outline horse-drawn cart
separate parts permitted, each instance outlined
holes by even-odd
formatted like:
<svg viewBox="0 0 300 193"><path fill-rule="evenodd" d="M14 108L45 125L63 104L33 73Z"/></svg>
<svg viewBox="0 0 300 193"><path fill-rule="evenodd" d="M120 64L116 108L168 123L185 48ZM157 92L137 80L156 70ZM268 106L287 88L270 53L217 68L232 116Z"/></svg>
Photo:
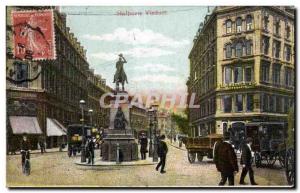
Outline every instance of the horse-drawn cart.
<svg viewBox="0 0 300 193"><path fill-rule="evenodd" d="M183 141L187 150L188 155L188 159L190 163L194 163L197 156L198 161L202 161L204 156L206 156L211 159L213 158L213 150L214 146L217 141L221 141L223 137L223 135L219 134L211 134L204 137L189 137L184 139Z"/></svg>
<svg viewBox="0 0 300 193"><path fill-rule="evenodd" d="M285 148L284 142L285 144L286 128L286 124L279 122L254 122L245 124L245 131L246 137L251 137L253 140L252 149L255 153L254 155L256 167L260 167L264 161L267 166L273 166L277 160L278 160L282 167L284 167L285 153Z"/></svg>

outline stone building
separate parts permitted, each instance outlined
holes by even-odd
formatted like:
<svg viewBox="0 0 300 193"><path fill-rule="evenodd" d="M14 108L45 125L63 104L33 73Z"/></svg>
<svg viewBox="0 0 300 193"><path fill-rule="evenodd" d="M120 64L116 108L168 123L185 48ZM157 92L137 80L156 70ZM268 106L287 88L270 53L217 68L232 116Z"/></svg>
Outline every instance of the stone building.
<svg viewBox="0 0 300 193"><path fill-rule="evenodd" d="M160 131L160 133L164 133L164 134L168 133L168 132L171 128L171 117L170 113L165 110L162 110L158 112L158 128Z"/></svg>
<svg viewBox="0 0 300 193"><path fill-rule="evenodd" d="M141 132L147 133L147 131L149 126L149 122L148 124L149 119L147 114L147 110L148 109L133 105L132 106L130 109L130 121L131 129L133 130L134 134L134 135L137 139L138 137Z"/></svg>
<svg viewBox="0 0 300 193"><path fill-rule="evenodd" d="M190 76L187 82L189 97L192 93L196 93L196 97L195 104L199 104L201 108L193 108L189 109L189 122L195 136L205 135L212 133L218 133L222 134L227 128L250 122L270 122L274 121L279 122L286 122L288 108L294 105L295 73L294 69L295 65L295 49L294 45L295 37L295 11L293 7L279 7L271 6L267 7L249 6L222 6L214 8L213 12L208 14L200 25L199 29L195 37L193 47L189 55L190 63Z"/></svg>
<svg viewBox="0 0 300 193"><path fill-rule="evenodd" d="M7 35L6 40L7 44L7 56L6 73L7 79L11 79L15 80L35 77L40 72L42 73L32 81L19 84L7 80L6 88L7 98L7 128L8 146L12 146L16 145L14 142L16 138L20 138L21 134L26 133L30 134L31 141L34 149L36 148L37 140L37 136L43 136L47 141L47 146L51 147L55 146L65 139L66 130L67 124L78 123L81 118L81 111L79 105L81 99L85 100L87 104L84 111L86 124L89 120L88 109L93 109L95 113L93 115L93 124L99 127L103 127L107 126L107 117L110 114L105 110L99 108L99 96L111 89L105 85L105 81L90 71L86 56L86 51L74 35L66 25L66 15L58 11L57 7L7 7ZM41 60L37 61L16 59L13 54L13 39L11 15L11 10L25 10L27 9L34 10L49 9L53 9L56 49L56 60Z"/></svg>

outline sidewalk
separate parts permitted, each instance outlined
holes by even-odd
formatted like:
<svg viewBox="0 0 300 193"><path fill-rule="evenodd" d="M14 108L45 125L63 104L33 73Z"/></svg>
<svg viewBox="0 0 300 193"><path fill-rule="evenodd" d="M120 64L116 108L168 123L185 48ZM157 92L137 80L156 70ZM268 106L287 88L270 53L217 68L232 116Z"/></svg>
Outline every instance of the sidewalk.
<svg viewBox="0 0 300 193"><path fill-rule="evenodd" d="M149 165L153 165L157 164L157 162L153 162L151 157L148 156L146 160L142 160L139 158L138 160L132 161L126 161L118 163L115 162L117 161L104 161L100 160L103 158L99 158L95 159L95 161L93 165L89 164L86 162L81 163L81 158L77 159L75 162L76 165L85 166L140 166ZM95 155L99 155L100 153L100 151L99 150L95 150Z"/></svg>
<svg viewBox="0 0 300 193"><path fill-rule="evenodd" d="M186 150L184 143L182 143L182 147L179 147L179 142L176 141L175 143L174 140L172 144L171 141L167 141L167 144L172 146L173 147L174 147L183 151L187 151Z"/></svg>
<svg viewBox="0 0 300 193"><path fill-rule="evenodd" d="M56 148L46 149L46 150L45 154L50 153L61 152L67 152L67 148L62 149L62 151L61 150L60 152L58 147ZM31 149L30 154L41 154L41 150L37 149L39 150L32 150ZM16 151L16 154L10 154L7 156L20 155L20 151Z"/></svg>

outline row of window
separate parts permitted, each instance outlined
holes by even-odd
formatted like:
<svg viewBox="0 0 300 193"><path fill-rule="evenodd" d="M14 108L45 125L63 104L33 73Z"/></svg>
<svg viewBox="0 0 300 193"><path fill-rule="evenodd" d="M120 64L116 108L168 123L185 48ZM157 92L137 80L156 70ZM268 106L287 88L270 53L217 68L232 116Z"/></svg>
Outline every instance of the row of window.
<svg viewBox="0 0 300 193"><path fill-rule="evenodd" d="M87 97L86 96L87 92L85 91L77 85L75 85L60 76L55 72L50 70L46 70L44 71L43 82L43 88L47 90L49 92L59 97L64 100L71 101L77 104L79 100L80 100Z"/></svg>
<svg viewBox="0 0 300 193"><path fill-rule="evenodd" d="M253 74L254 74L252 65L246 66L242 66L238 65L236 66L225 66L223 69L224 78L223 81L224 84L236 83L247 82L252 82L253 80Z"/></svg>
<svg viewBox="0 0 300 193"><path fill-rule="evenodd" d="M223 98L223 112L227 113L236 112L241 112L245 111L249 112L253 111L254 107L254 95L252 94L237 94L235 95L224 95ZM246 106L244 108L244 101L246 102Z"/></svg>
<svg viewBox="0 0 300 193"><path fill-rule="evenodd" d="M222 109L224 113L241 112L252 112L254 109L254 94L236 94L234 95L226 95L222 96ZM292 98L275 95L263 94L261 94L260 105L261 110L264 112L283 113L287 113L290 107L294 106L294 102Z"/></svg>
<svg viewBox="0 0 300 193"><path fill-rule="evenodd" d="M243 30L243 26L244 20L240 17L238 17L235 22L235 25L236 33L241 33ZM253 29L253 19L251 15L247 15L245 20L246 24L246 29L244 30L249 31ZM226 29L226 34L234 33L233 32L233 26L234 22L230 19L229 19L225 21Z"/></svg>
<svg viewBox="0 0 300 193"><path fill-rule="evenodd" d="M264 112L283 113L287 113L290 107L293 107L294 103L293 99L292 98L275 95L266 94L262 94L261 97L261 110Z"/></svg>
<svg viewBox="0 0 300 193"><path fill-rule="evenodd" d="M230 43L225 44L224 48L225 54L225 58L231 58L233 54L233 50L235 53L235 57L241 57L247 55L252 55L253 53L253 45L252 40L248 40L244 42L240 41L234 44L234 45Z"/></svg>
<svg viewBox="0 0 300 193"><path fill-rule="evenodd" d="M238 65L234 66L225 66L223 69L223 84L239 83L244 82L252 82L254 77L254 70L252 65L246 65L244 66ZM282 85L287 87L291 87L294 86L294 72L292 68L286 67L285 66L284 71L282 71L282 65L280 64L273 64L272 75L272 83L275 85ZM270 83L270 64L268 63L262 63L260 72L261 74L260 79L262 83ZM282 82L281 78L283 72L284 73L284 79Z"/></svg>
<svg viewBox="0 0 300 193"><path fill-rule="evenodd" d="M190 119L194 121L200 118L208 116L214 114L216 110L216 101L215 97L214 97L207 99L200 103L200 107L199 109L193 108L189 109L190 113L189 112L190 118Z"/></svg>
<svg viewBox="0 0 300 193"><path fill-rule="evenodd" d="M278 18L274 17L273 24L273 34L280 37L281 35L281 20ZM270 15L266 14L265 15L263 18L263 28L265 32L269 32L270 27L269 22L269 16ZM291 28L287 21L285 21L285 37L286 39L290 39L291 35Z"/></svg>
<svg viewBox="0 0 300 193"><path fill-rule="evenodd" d="M75 48L71 45L69 44L67 39L62 36L64 35L59 35L61 34L57 31L56 35L57 53L60 53L68 60L73 64L79 68L81 69L84 66L88 65L86 62L76 50L75 52Z"/></svg>
<svg viewBox="0 0 300 193"><path fill-rule="evenodd" d="M283 85L287 87L291 87L294 86L294 72L292 68L286 67L282 71L282 65L280 64L273 64L272 74L272 78L273 84L278 85ZM261 82L270 83L270 64L266 62L261 65L261 78L260 76ZM281 78L283 72L284 74L284 79L282 82Z"/></svg>
<svg viewBox="0 0 300 193"><path fill-rule="evenodd" d="M279 59L280 57L281 59L281 42L276 40L274 40L272 46L272 56ZM262 43L261 50L263 54L267 55L269 54L270 44L270 38L266 36L262 36ZM283 59L287 61L291 61L291 55L292 49L291 51L291 46L287 44L284 45Z"/></svg>

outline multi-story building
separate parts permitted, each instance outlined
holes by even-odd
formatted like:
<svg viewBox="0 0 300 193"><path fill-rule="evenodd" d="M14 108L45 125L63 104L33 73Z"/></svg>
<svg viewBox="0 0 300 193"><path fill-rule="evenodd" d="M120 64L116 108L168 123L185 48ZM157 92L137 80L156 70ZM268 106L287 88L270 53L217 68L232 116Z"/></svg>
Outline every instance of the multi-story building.
<svg viewBox="0 0 300 193"><path fill-rule="evenodd" d="M96 74L94 74L94 71L95 70L91 69L87 72L88 76L88 96L87 105L89 110L93 110L91 115L90 113L89 117L90 115L90 122L100 128L108 128L109 124L109 117L110 111L109 113L109 108L104 108L100 106L100 104L99 100L103 94L107 93L112 91L112 89L106 85L106 80L101 77L100 75Z"/></svg>
<svg viewBox="0 0 300 193"><path fill-rule="evenodd" d="M132 131L133 129L134 135L137 139L138 137L138 135L142 132L147 132L149 126L148 121L147 110L148 109L133 105L132 106L130 109L130 124Z"/></svg>
<svg viewBox="0 0 300 193"><path fill-rule="evenodd" d="M158 129L159 129L161 133L167 133L171 128L171 118L170 113L165 110L162 110L158 112Z"/></svg>
<svg viewBox="0 0 300 193"><path fill-rule="evenodd" d="M99 99L101 95L111 89L105 85L105 81L90 71L86 56L86 51L74 35L66 25L66 15L60 12L54 7L7 7L7 77L14 80L31 78L40 72L42 73L36 79L17 84L11 81L7 81L7 123L8 139L8 144L23 133L41 135L47 139L47 143L49 147L56 145L61 136L65 134L67 125L73 123L78 123L81 118L81 112L79 104L79 100L85 100L87 104L84 112L85 116L84 120L88 123L89 118L88 113L89 108L94 109L93 124L104 128L107 124L109 113L107 109L101 109L99 106ZM37 61L21 60L16 59L13 54L13 37L11 17L12 10L24 10L29 9L34 10L47 9L53 9L56 49L56 60L41 60ZM36 147L37 137L31 137L32 144Z"/></svg>
<svg viewBox="0 0 300 193"><path fill-rule="evenodd" d="M196 97L195 104L200 104L200 108L193 108L189 109L189 121L195 135L205 135L211 133L222 133L230 127L239 127L239 125L249 122L269 122L273 121L280 122L286 122L288 108L294 105L295 51L294 43L295 39L294 17L295 11L293 7L278 7L272 6L268 7L228 6L222 6L214 8L213 12L206 16L204 22L200 24L200 27L194 40L194 44L189 56L190 62L190 75L187 83L189 95L196 92Z"/></svg>

